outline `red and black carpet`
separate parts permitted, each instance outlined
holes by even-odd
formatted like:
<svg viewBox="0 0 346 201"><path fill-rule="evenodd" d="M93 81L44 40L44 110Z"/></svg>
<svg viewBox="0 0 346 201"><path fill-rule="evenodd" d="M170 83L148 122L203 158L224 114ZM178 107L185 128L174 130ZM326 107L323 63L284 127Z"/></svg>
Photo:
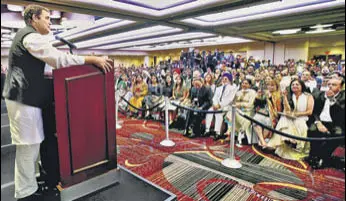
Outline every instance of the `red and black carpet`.
<svg viewBox="0 0 346 201"><path fill-rule="evenodd" d="M273 155L263 153L254 146L245 146L235 150L236 155L241 161L244 166L240 169L230 169L221 165L221 161L229 156L229 143L215 142L210 138L189 139L176 132L170 132L170 137L177 145L172 148L161 147L160 143L165 137L164 129L160 123L128 119L124 119L123 128L117 131L118 162L130 170L177 195L179 201L223 201L278 200L332 200L336 201L345 200L345 172L336 169L312 170L305 162L287 161Z"/></svg>

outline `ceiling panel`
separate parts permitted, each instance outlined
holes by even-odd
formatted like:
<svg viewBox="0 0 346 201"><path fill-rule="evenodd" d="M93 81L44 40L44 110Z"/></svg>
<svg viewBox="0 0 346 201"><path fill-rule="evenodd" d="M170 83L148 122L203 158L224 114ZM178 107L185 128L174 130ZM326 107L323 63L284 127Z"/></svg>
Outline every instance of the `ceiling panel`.
<svg viewBox="0 0 346 201"><path fill-rule="evenodd" d="M275 42L289 38L308 37L309 28L318 24L339 24L331 28L337 29L331 33L326 33L321 35L331 35L344 34L345 26L339 26L345 23L345 0L163 0L40 0L2 0L2 4L10 3L14 5L25 6L32 3L36 3L56 11L61 11L61 17L53 20L54 34L76 43L79 48L86 48L140 50L167 49L191 46L199 46L217 44L225 44L249 42L254 40ZM93 24L68 29L61 24L64 13L78 13L91 15L96 20ZM3 37L2 43L9 44L8 39L24 24L9 28L15 24L8 21L9 17L5 17L1 22L3 30L1 34L6 34L10 37ZM287 29L302 29L296 34L286 35L274 34L272 32ZM1 8L2 15L10 12L4 4ZM62 47L60 42L52 41L55 46ZM203 41L209 38L219 38L214 41Z"/></svg>

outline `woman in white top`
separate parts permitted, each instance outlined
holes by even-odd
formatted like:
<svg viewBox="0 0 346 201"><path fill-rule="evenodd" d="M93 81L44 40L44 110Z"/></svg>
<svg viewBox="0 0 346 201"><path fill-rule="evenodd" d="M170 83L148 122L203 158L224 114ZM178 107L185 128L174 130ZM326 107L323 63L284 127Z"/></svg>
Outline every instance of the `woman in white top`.
<svg viewBox="0 0 346 201"><path fill-rule="evenodd" d="M286 90L283 94L284 111L285 115L282 115L277 125L276 129L283 132L300 137L306 138L308 129L307 122L312 114L314 106L314 99L311 94L307 93L307 89L303 81L299 80L293 80L290 85L290 92L291 98L288 98L288 93ZM308 156L310 148L310 143L303 141L299 141L281 136L277 134L274 134L273 138L269 141L268 146L276 149L275 153L281 157L286 159L293 160L301 160Z"/></svg>

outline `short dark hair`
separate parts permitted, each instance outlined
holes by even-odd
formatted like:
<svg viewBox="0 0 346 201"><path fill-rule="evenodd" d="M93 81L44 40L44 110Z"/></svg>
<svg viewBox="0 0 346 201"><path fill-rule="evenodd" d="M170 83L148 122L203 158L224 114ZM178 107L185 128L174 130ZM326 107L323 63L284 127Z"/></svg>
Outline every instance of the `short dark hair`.
<svg viewBox="0 0 346 201"><path fill-rule="evenodd" d="M250 79L245 79L240 83L244 83L242 82L247 81L252 88L252 80Z"/></svg>
<svg viewBox="0 0 346 201"><path fill-rule="evenodd" d="M34 4L30 4L32 5L27 6L24 12L24 20L26 24L27 25L31 25L32 21L32 19L34 15L39 16L41 15L43 10L47 11L48 13L49 11L50 10L42 6Z"/></svg>

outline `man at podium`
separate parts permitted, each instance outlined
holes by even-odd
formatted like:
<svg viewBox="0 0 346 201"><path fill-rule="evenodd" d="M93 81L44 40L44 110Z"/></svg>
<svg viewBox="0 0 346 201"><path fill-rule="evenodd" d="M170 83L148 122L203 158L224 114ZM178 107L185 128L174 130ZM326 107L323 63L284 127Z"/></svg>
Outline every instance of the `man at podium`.
<svg viewBox="0 0 346 201"><path fill-rule="evenodd" d="M108 72L112 70L111 60L100 57L92 56L81 56L65 54L52 46L45 36L50 32L50 12L48 9L38 5L28 5L24 12L24 18L26 27L18 31L13 41L9 54L8 74L5 83L3 94L7 107L10 124L12 143L16 145L15 174L15 198L22 201L33 200L38 201L42 199L41 195L38 191L38 186L35 174L35 164L39 154L41 142L48 138L52 139L53 133L45 133L43 120L55 114L45 114L43 109L52 104L50 97L52 87L47 86L47 83L44 77L44 71L46 64L56 69L73 65L93 64L104 71ZM51 165L57 165L58 158L49 158L44 160L44 157L55 156L57 157L57 150L54 150L56 153L47 153L41 156L42 161L50 161ZM47 172L48 177L56 177L57 172ZM48 143L54 143L54 141L46 142Z"/></svg>

